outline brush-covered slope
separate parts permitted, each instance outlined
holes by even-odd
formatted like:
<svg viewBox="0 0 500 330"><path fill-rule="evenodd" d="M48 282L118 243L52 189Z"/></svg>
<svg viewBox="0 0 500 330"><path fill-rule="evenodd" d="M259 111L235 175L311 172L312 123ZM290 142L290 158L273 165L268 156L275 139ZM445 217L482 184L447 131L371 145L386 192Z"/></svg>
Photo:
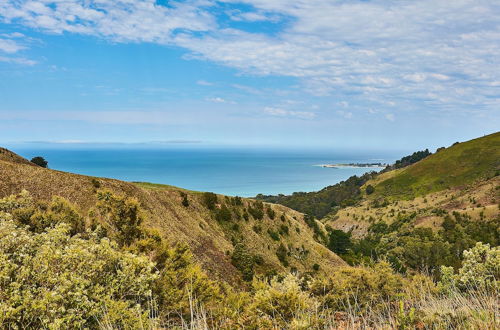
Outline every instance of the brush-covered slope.
<svg viewBox="0 0 500 330"><path fill-rule="evenodd" d="M388 172L380 175L372 184L375 188L374 197L389 197L395 199L407 199L433 192L439 191L456 187L464 187L476 181L493 177L500 171L500 131L493 134L465 142L459 143L438 152L412 165L402 169Z"/></svg>
<svg viewBox="0 0 500 330"><path fill-rule="evenodd" d="M374 186L374 192L368 196L365 192L362 198L356 205L344 208L326 217L324 222L337 229L352 233L354 237L361 237L367 234L373 225L381 222L390 225L403 219L414 227L426 227L437 230L442 228L442 224L446 217L457 213L472 221L485 221L499 219L500 185L500 132L483 137L462 143L455 144L405 168L382 173L366 183L361 189L364 193L368 185Z"/></svg>
<svg viewBox="0 0 500 330"><path fill-rule="evenodd" d="M52 170L33 166L27 161L11 152L4 152L0 162L0 198L26 190L36 199L49 200L54 196L62 196L77 206L82 214L86 214L96 203L96 191L104 188L118 194L136 198L140 203L146 215L145 226L158 230L163 237L173 243L184 242L189 245L196 258L213 278L222 279L233 284L241 282L242 274L230 261L237 242L241 243L247 251L259 261L255 266L255 272L263 274L270 271L283 272L296 269L300 272L314 272L327 273L335 267L344 263L341 259L322 245L315 241L313 229L304 221L304 215L280 205L264 204L248 199L237 199L218 195L212 210L207 207L206 195L170 186L141 183L132 183L103 178L96 178Z"/></svg>

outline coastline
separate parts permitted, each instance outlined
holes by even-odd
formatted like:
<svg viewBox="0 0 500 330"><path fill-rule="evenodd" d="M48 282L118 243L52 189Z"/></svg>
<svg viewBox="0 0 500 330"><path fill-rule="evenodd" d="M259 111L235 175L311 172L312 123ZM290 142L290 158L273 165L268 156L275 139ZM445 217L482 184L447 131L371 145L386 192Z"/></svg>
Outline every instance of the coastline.
<svg viewBox="0 0 500 330"><path fill-rule="evenodd" d="M326 168L384 168L388 165L386 164L318 164L312 166L316 166Z"/></svg>

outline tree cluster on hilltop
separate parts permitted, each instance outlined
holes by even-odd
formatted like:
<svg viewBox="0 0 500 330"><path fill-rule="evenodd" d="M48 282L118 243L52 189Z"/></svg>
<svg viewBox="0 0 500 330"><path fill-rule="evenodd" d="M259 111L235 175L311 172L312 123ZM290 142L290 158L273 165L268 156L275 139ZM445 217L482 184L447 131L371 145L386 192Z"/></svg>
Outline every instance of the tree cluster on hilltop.
<svg viewBox="0 0 500 330"><path fill-rule="evenodd" d="M370 172L360 176L352 176L346 180L331 186L326 187L319 191L315 192L296 192L291 195L264 195L260 194L256 196L257 199L272 203L276 203L281 204L306 214L314 216L320 219L326 215L339 208L353 205L361 198L362 194L361 187L369 180L376 176L376 172Z"/></svg>

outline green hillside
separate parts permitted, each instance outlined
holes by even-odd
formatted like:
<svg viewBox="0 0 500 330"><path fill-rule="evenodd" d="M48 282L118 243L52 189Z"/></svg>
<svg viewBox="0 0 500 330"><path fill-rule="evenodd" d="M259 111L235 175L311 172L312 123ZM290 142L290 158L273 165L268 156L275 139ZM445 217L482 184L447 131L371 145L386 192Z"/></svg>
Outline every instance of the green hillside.
<svg viewBox="0 0 500 330"><path fill-rule="evenodd" d="M465 142L456 144L448 148L441 150L419 162L393 173L387 173L379 178L376 183L374 197L386 197L407 199L446 189L464 186L481 179L487 179L497 175L500 170L500 131L493 134Z"/></svg>
<svg viewBox="0 0 500 330"><path fill-rule="evenodd" d="M109 191L119 196L136 199L144 213L144 226L159 232L160 236L173 244L184 243L189 246L196 259L205 269L211 278L222 280L233 285L241 285L245 276L247 281L250 273L262 274L295 270L314 273L313 265L319 265L319 273L328 272L345 262L313 238L320 225L312 226L310 221L306 222L303 214L279 205L269 204L247 199L237 199L221 195L209 194L213 200L211 207L207 206L206 193L190 191L167 185L125 182L106 178L97 178L58 171L36 166L12 152L2 149L0 160L0 199L27 190L36 201L49 202L56 196L63 197L74 205L83 218L93 209L98 201L97 195L98 191ZM249 269L243 271L234 261L232 257L237 246L244 249L245 253L258 259L258 262L252 262ZM286 256L282 257L278 254L284 249Z"/></svg>
<svg viewBox="0 0 500 330"><path fill-rule="evenodd" d="M374 217L379 215L381 208L372 206L359 189L360 181L340 188L338 192L353 191L363 206L347 206L338 212L340 217L325 226L311 217L281 206L248 199L191 191L167 185L126 182L67 173L34 166L11 152L5 152L0 161L0 309L0 328L11 329L204 329L410 329L414 328L445 329L498 329L497 315L499 250L497 189L499 177L494 177L481 187L469 189L483 193L445 200L436 215L443 217L445 231L436 234L429 228L416 228L417 212L407 213L415 202L395 202L382 212L388 222L379 219L378 223L352 213L375 210ZM351 238L351 232L335 231L338 219L341 226L349 221L357 227L365 221L369 224L369 236L359 240ZM446 212L448 201L460 210L480 208L477 222L468 213ZM422 220L436 212L426 207ZM365 265L349 266L332 251L337 251L348 263Z"/></svg>

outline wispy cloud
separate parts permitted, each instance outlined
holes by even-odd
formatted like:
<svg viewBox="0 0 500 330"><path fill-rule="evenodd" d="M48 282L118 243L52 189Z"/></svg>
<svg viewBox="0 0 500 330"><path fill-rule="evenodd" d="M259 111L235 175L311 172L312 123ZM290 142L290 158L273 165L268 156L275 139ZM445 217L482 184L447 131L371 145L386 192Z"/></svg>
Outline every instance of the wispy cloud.
<svg viewBox="0 0 500 330"><path fill-rule="evenodd" d="M0 56L0 62L12 63L16 64L23 65L31 66L37 64L37 62L33 60L21 57L14 57Z"/></svg>
<svg viewBox="0 0 500 330"><path fill-rule="evenodd" d="M25 45L21 43L19 39L24 37L24 35L20 33L11 33L9 34L4 34L0 35L0 62L3 62L29 66L34 65L37 63L36 61L17 55L17 53L28 48Z"/></svg>
<svg viewBox="0 0 500 330"><path fill-rule="evenodd" d="M373 108L385 108L395 106L408 109L453 107L474 111L479 108L498 111L500 63L500 8L495 1L460 0L384 1L347 1L299 0L293 2L278 0L189 0L182 2L171 2L169 6L161 6L154 0L104 0L94 1L72 0L63 1L47 0L8 0L0 2L0 16L3 22L19 24L52 33L76 33L95 36L119 42L149 42L183 47L191 52L189 58L214 61L252 75L268 75L294 77L301 81L303 90L317 96L348 95ZM259 24L263 21L279 24L281 16L291 18L288 24L278 25L278 33L271 34L221 24L213 10L223 2L230 4L247 4L250 10L232 10L228 12L232 21L244 21L250 24ZM0 46L3 52L17 52L22 45L5 40ZM15 61L4 56L2 61Z"/></svg>
<svg viewBox="0 0 500 330"><path fill-rule="evenodd" d="M213 86L213 83L203 80L198 80L196 83L201 86Z"/></svg>
<svg viewBox="0 0 500 330"><path fill-rule="evenodd" d="M228 103L228 101L220 97L213 97L211 98L207 98L207 102L208 101L216 103Z"/></svg>
<svg viewBox="0 0 500 330"><path fill-rule="evenodd" d="M312 119L316 117L316 114L312 112L287 110L282 108L270 107L265 107L264 109L264 113L271 116L280 117L284 117L302 119Z"/></svg>
<svg viewBox="0 0 500 330"><path fill-rule="evenodd" d="M19 44L17 41L9 39L4 39L0 38L0 51L11 54L19 51L26 48L25 46Z"/></svg>

